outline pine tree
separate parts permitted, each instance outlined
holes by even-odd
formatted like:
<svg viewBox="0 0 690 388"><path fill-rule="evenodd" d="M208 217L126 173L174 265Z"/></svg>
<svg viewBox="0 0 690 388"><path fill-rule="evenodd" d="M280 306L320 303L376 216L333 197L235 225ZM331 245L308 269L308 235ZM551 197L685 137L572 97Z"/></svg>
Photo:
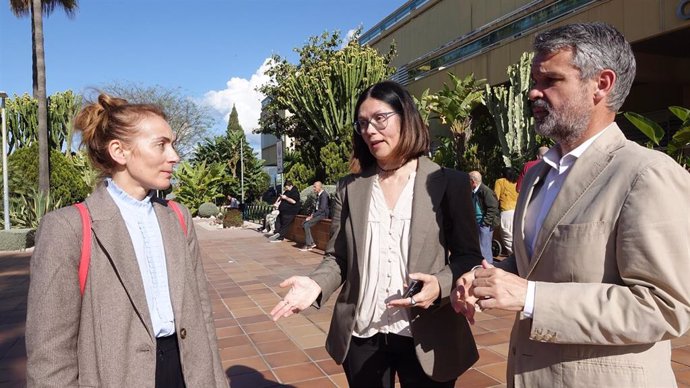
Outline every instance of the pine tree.
<svg viewBox="0 0 690 388"><path fill-rule="evenodd" d="M229 119L227 127L227 135L229 136L234 132L238 132L243 133L243 129L239 122L238 113L234 104L233 105L233 106Z"/></svg>

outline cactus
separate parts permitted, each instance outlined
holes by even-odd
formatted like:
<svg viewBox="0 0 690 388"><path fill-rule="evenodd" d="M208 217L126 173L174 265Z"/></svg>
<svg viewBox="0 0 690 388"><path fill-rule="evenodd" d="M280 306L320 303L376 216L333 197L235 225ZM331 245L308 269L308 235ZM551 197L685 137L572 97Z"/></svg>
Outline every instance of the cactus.
<svg viewBox="0 0 690 388"><path fill-rule="evenodd" d="M28 146L37 141L38 115L38 105L36 99L26 94L15 96L7 100L8 153L12 153L16 149ZM70 145L65 147L65 152L68 156L71 151L71 142L73 129L72 121L81 106L81 96L75 95L72 91L68 91L55 93L48 98L49 136L49 145L51 149L62 150L66 143Z"/></svg>
<svg viewBox="0 0 690 388"><path fill-rule="evenodd" d="M493 117L495 122L504 162L507 167L511 167L514 162L522 162L532 155L536 146L536 134L534 130L534 120L531 113L527 96L530 86L530 81L531 62L533 57L532 53L524 52L521 57L519 62L508 67L509 85L492 87L486 85L485 92L486 100L485 104Z"/></svg>
<svg viewBox="0 0 690 388"><path fill-rule="evenodd" d="M308 44L301 48L295 50L301 57L298 65L291 64L277 55L273 57L274 65L267 73L276 83L264 85L260 90L271 100L264 108L265 114L261 121L262 133L274 133L279 136L286 135L294 138L299 146L301 161L315 171L315 175L320 179L326 180L325 172L320 159L321 149L331 142L342 143L345 139L352 138L353 134L354 109L360 93L372 84L387 79L396 70L388 66L395 51L393 44L387 55L379 54L375 48L358 45L356 36L343 47L339 32L330 33L326 32L320 36L310 38ZM283 110L291 113L289 117L280 117ZM342 161L347 162L347 155Z"/></svg>

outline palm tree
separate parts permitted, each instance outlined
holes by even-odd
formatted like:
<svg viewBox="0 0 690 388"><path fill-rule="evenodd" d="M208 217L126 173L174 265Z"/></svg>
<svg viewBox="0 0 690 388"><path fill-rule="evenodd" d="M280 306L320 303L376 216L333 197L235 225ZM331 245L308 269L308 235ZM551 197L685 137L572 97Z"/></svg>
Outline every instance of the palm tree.
<svg viewBox="0 0 690 388"><path fill-rule="evenodd" d="M33 94L38 102L38 132L39 154L39 191L48 194L50 185L48 130L46 84L43 25L43 14L50 15L56 7L62 8L68 16L72 17L78 8L77 0L10 0L10 8L16 16L20 17L31 15L33 64L32 68Z"/></svg>
<svg viewBox="0 0 690 388"><path fill-rule="evenodd" d="M449 124L456 155L456 164L455 168L464 170L466 166L465 154L467 143L471 136L472 111L478 106L484 103L483 88L486 80L476 80L471 73L463 79L456 77L453 73L448 73L452 82L450 86L444 83L443 89L436 94L423 96L422 105L431 112L437 114L442 124Z"/></svg>

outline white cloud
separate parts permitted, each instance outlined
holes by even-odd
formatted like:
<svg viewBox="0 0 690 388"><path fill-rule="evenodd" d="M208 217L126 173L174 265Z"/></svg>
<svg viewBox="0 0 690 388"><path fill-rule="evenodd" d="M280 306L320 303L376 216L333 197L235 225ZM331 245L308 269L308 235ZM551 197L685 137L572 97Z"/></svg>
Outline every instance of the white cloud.
<svg viewBox="0 0 690 388"><path fill-rule="evenodd" d="M266 97L255 89L271 80L265 73L271 67L271 59L267 58L252 76L248 79L237 77L232 77L226 84L226 88L222 90L212 90L205 93L202 102L223 117L221 124L224 132L227 123L234 103L237 110L240 123L246 134L248 141L256 151L260 154L260 135L251 132L259 126L258 122L261 114L261 101Z"/></svg>
<svg viewBox="0 0 690 388"><path fill-rule="evenodd" d="M341 49L345 48L348 44L348 43L354 39L355 35L355 34L361 27L361 26L358 28L348 30L346 35L345 38L344 38L340 48Z"/></svg>

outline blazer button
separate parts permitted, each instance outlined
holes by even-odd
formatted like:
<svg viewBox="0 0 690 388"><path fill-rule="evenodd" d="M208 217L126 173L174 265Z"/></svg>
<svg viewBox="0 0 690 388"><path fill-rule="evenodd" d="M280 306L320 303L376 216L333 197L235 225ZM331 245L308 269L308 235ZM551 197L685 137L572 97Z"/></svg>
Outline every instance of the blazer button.
<svg viewBox="0 0 690 388"><path fill-rule="evenodd" d="M180 337L181 339L185 339L187 333L185 328L182 328L180 331Z"/></svg>

